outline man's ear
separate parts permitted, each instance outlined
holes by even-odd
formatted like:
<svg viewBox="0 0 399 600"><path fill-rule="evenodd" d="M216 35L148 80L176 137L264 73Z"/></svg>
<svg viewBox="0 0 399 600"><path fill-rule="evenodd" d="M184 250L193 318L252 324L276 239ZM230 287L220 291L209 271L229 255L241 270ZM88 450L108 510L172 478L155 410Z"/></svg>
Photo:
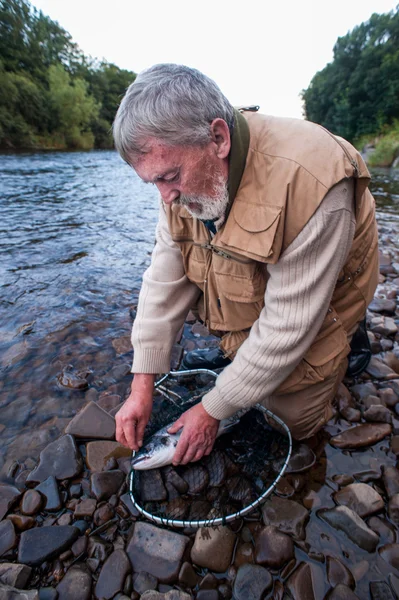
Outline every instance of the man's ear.
<svg viewBox="0 0 399 600"><path fill-rule="evenodd" d="M219 158L224 159L228 157L230 150L231 146L231 142L230 133L227 123L222 118L218 118L213 120L210 126L211 130L211 137L212 141L216 144L216 153Z"/></svg>

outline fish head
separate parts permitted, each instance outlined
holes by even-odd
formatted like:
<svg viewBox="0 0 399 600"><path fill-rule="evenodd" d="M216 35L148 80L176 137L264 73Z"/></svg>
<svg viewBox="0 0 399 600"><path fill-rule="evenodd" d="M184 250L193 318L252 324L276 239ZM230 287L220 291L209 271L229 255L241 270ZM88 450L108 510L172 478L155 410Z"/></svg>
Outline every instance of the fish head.
<svg viewBox="0 0 399 600"><path fill-rule="evenodd" d="M137 452L132 459L131 464L132 468L136 470L144 470L158 468L166 465L171 464L178 440L178 438L172 435L166 434L153 437L151 441L150 441Z"/></svg>

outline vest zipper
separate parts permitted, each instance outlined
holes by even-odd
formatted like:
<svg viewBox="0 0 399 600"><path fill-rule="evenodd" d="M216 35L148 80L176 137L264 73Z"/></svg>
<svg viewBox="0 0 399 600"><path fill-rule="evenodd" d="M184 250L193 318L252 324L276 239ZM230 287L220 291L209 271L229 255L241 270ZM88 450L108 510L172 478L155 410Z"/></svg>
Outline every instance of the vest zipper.
<svg viewBox="0 0 399 600"><path fill-rule="evenodd" d="M224 258L228 260L232 260L238 262L242 264L248 264L253 261L249 260L239 259L239 258L228 253L216 247L211 244L196 244L194 241L194 245L197 245L202 248L210 250L215 254Z"/></svg>

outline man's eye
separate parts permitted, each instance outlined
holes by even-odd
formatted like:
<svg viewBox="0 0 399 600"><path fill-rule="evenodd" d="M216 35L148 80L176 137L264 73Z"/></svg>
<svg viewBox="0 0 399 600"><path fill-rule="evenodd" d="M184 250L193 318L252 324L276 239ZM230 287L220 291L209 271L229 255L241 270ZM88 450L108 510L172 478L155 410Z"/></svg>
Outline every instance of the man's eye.
<svg viewBox="0 0 399 600"><path fill-rule="evenodd" d="M177 181L179 177L179 175L178 173L172 177L166 179L165 177L164 181L167 183L172 183Z"/></svg>

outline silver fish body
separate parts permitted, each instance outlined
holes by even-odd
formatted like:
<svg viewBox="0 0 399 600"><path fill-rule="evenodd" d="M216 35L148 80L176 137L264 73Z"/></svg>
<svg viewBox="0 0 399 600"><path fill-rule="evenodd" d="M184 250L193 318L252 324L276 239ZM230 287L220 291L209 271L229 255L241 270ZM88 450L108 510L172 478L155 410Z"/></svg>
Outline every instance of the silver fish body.
<svg viewBox="0 0 399 600"><path fill-rule="evenodd" d="M131 463L132 468L136 470L143 470L159 468L171 464L182 430L174 434L169 434L167 430L173 425L170 423L151 436L147 443L137 452L133 456ZM225 433L238 423L239 418L238 414L230 418L220 421L217 437Z"/></svg>

